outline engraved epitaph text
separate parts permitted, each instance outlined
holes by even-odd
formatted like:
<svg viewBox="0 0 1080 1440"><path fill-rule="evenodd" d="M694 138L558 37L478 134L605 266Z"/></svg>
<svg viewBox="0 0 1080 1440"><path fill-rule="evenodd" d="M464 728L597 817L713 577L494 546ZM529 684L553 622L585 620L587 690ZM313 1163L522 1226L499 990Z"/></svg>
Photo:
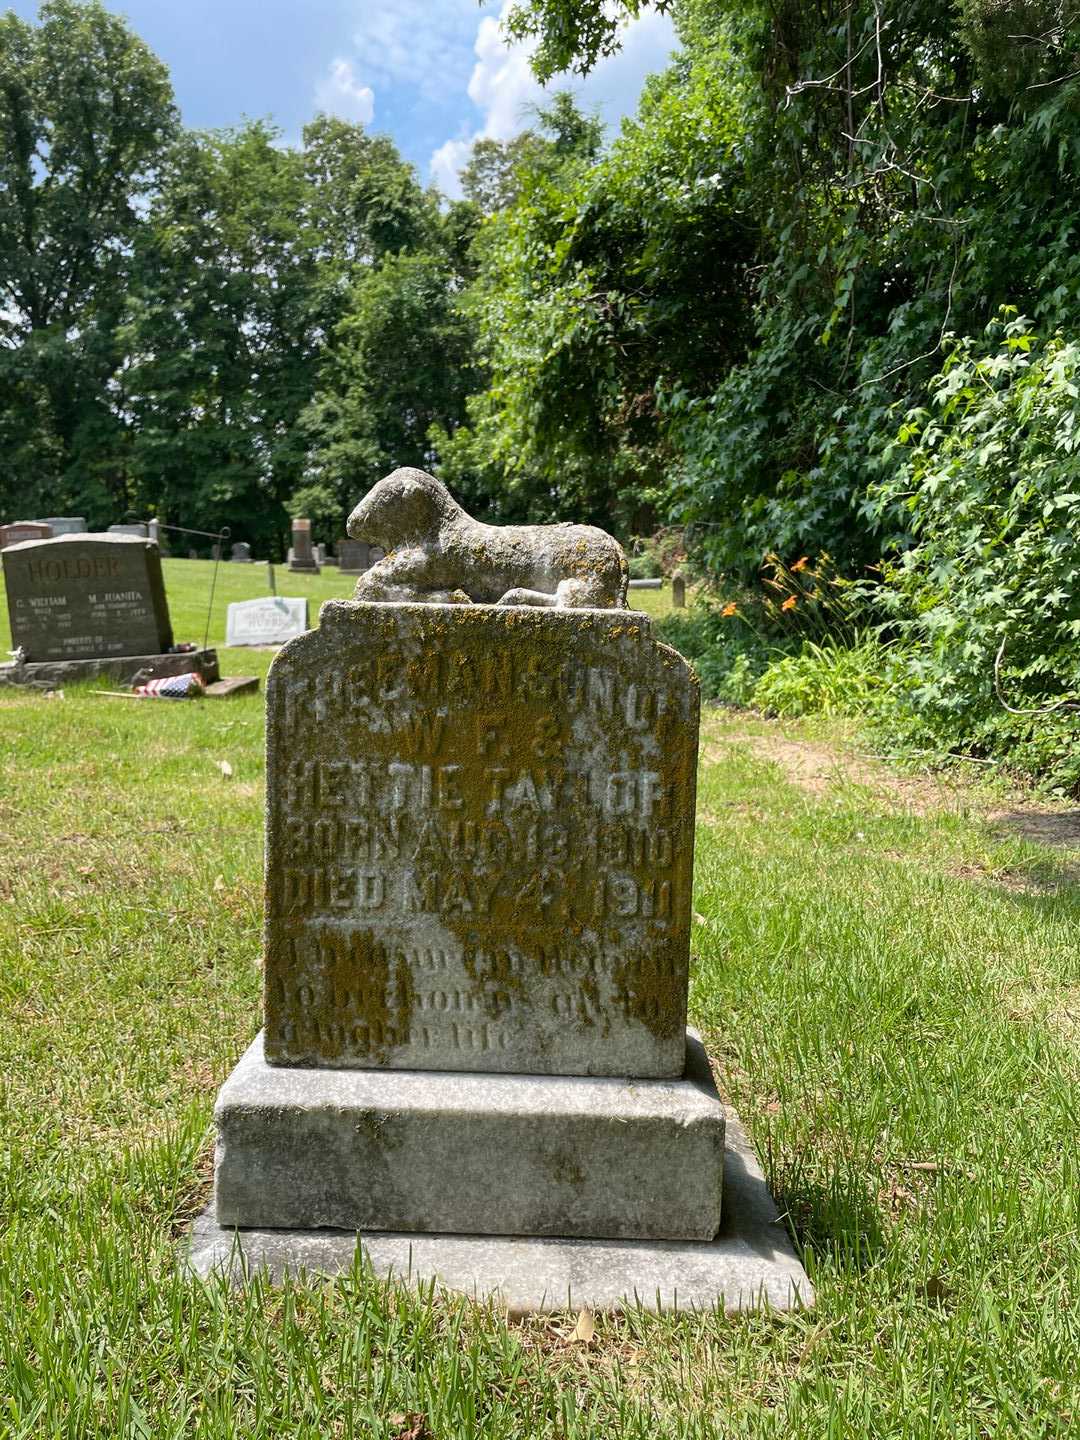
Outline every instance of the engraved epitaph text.
<svg viewBox="0 0 1080 1440"><path fill-rule="evenodd" d="M23 543L2 552L13 645L22 648L29 662L163 654L173 642L157 546L134 536L71 534L52 539Z"/></svg>
<svg viewBox="0 0 1080 1440"><path fill-rule="evenodd" d="M683 658L651 639L646 618L624 612L335 602L325 607L320 628L291 642L274 661L267 688L266 1053L271 1063L456 1070L652 1076L680 1074L683 1068L698 711L697 685Z"/></svg>

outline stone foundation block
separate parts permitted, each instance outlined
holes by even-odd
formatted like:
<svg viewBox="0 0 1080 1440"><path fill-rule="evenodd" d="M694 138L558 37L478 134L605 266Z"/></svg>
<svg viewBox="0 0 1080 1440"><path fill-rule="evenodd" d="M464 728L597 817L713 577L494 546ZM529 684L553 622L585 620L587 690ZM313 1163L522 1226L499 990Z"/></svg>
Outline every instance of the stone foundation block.
<svg viewBox="0 0 1080 1440"><path fill-rule="evenodd" d="M218 656L215 649L201 649L189 652L4 664L0 665L0 687L22 685L45 689L91 681L100 681L121 686L141 684L153 679L198 672L208 684L220 680Z"/></svg>
<svg viewBox="0 0 1080 1440"><path fill-rule="evenodd" d="M700 1041L690 1034L686 1073L680 1079L635 1081L608 1078L403 1071L327 1070L267 1065L260 1033L221 1090L217 1105L216 1220L222 1227L576 1237L711 1241L720 1225L725 1118Z"/></svg>

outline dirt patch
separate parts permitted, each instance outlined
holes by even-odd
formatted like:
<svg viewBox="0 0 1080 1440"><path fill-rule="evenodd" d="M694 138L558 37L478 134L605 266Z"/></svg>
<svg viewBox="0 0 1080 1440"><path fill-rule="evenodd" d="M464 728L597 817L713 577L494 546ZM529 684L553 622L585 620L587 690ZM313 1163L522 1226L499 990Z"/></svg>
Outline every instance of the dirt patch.
<svg viewBox="0 0 1080 1440"><path fill-rule="evenodd" d="M704 749L705 759L712 763L723 760L731 746L747 749L757 758L778 766L788 781L814 796L823 796L844 785L857 785L901 801L905 810L917 814L938 813L958 807L958 789L939 779L901 776L873 759L844 748L788 736L778 732L764 733L730 728L710 738Z"/></svg>
<svg viewBox="0 0 1080 1440"><path fill-rule="evenodd" d="M975 813L1002 837L1012 836L1060 850L1080 849L1080 809L1055 807L1018 792L1010 806L1003 808L1000 797L987 796L961 774L902 775L872 756L862 754L843 741L836 743L784 733L779 722L755 720L747 724L718 718L711 723L707 720L702 754L709 763L723 762L734 747L747 751L757 758L776 765L790 783L816 797L823 797L844 786L861 786L877 798L901 806L905 813L923 816L962 811ZM1030 879L1015 888L1031 886Z"/></svg>
<svg viewBox="0 0 1080 1440"><path fill-rule="evenodd" d="M990 869L981 865L963 864L948 867L948 873L955 878L984 881L1015 894L1037 896L1052 896L1062 893L1066 888L1080 881L1080 868L1073 866L1059 867L1053 875L1043 875L1020 869Z"/></svg>
<svg viewBox="0 0 1080 1440"><path fill-rule="evenodd" d="M1069 848L1080 847L1080 810L1054 811L1034 808L992 811L987 818L994 827L1004 832L1048 846Z"/></svg>

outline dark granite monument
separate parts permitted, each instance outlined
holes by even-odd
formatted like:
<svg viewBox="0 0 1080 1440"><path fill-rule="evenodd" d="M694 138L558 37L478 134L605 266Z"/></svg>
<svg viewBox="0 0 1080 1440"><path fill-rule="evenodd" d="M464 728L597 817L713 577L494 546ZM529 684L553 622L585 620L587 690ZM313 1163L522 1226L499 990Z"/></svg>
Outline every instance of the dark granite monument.
<svg viewBox="0 0 1080 1440"><path fill-rule="evenodd" d="M106 673L121 681L197 670L208 679L217 679L216 654L210 650L172 653L173 639L157 546L138 536L112 534L70 534L53 539L29 540L6 548L2 555L15 664L0 668L0 683L59 683Z"/></svg>
<svg viewBox="0 0 1080 1440"><path fill-rule="evenodd" d="M42 541L28 541L9 548L3 559L13 645L23 650L27 661L82 659L100 656L163 653L173 644L158 550L149 543L132 536L111 535L95 537L74 536Z"/></svg>
<svg viewBox="0 0 1080 1440"><path fill-rule="evenodd" d="M383 558L384 551L365 542L346 538L338 541L335 548L339 559L340 573L361 575Z"/></svg>

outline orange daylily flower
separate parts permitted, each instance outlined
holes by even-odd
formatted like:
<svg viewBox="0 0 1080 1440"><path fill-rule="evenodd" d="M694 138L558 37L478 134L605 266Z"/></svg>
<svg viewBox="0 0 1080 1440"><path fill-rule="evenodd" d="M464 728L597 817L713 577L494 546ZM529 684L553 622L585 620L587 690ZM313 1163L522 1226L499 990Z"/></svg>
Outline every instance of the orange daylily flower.
<svg viewBox="0 0 1080 1440"><path fill-rule="evenodd" d="M795 608L797 603L797 597L791 594L783 603L781 607L782 611L789 611Z"/></svg>
<svg viewBox="0 0 1080 1440"><path fill-rule="evenodd" d="M808 557L804 556L792 565L791 569L792 573L798 573L805 569L809 563Z"/></svg>
<svg viewBox="0 0 1080 1440"><path fill-rule="evenodd" d="M737 604L733 602L730 602L724 606L721 612L722 617L727 618L737 614Z"/></svg>

